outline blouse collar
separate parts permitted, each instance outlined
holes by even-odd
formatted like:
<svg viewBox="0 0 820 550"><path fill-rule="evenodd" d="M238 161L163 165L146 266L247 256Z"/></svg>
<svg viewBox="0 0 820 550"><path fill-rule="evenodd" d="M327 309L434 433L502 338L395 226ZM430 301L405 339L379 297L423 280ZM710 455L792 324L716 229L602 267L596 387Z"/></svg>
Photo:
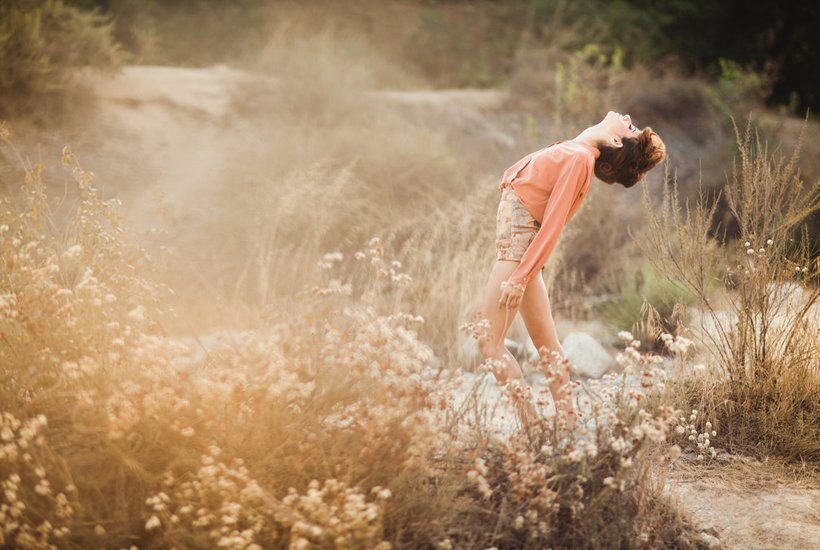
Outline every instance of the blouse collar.
<svg viewBox="0 0 820 550"><path fill-rule="evenodd" d="M571 140L559 140L554 142L549 146L555 145L561 143L570 143L577 144L583 147L592 153L594 158L598 159L600 155L600 150L596 147L587 144L582 142Z"/></svg>

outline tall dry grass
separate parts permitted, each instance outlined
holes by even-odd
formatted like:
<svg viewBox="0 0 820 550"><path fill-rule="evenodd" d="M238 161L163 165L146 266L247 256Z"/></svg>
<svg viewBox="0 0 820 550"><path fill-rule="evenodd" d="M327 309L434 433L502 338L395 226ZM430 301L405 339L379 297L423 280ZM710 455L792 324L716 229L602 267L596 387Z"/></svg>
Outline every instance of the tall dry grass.
<svg viewBox="0 0 820 550"><path fill-rule="evenodd" d="M516 547L630 547L684 545L684 521L664 501L652 466L660 463L674 415L658 400L663 383L653 366L659 358L639 352L633 341L620 360L651 383L642 388L604 388L589 397L594 417L582 434L567 437L560 418L546 419L512 437L494 435L477 406L453 407L457 372L432 368L434 353L416 332L425 319L395 309L393 294L412 281L377 238L351 257L332 252L321 257L319 268L292 300L300 307L259 330L224 333L219 342L198 353L190 344L162 335L161 320L167 315L168 289L154 282L149 252L133 245L114 202L101 199L92 175L67 148L62 157L80 202L55 204L44 185L45 167L23 163L27 176L17 197L4 197L0 214L0 368L2 415L0 544L18 548L165 547L207 548Z"/></svg>
<svg viewBox="0 0 820 550"><path fill-rule="evenodd" d="M731 448L759 453L775 453L796 459L817 460L820 456L820 341L818 337L818 263L805 222L818 208L819 182L805 182L797 169L799 144L788 157L769 151L748 123L743 133L736 128L737 154L730 177L722 191L740 235L738 241L723 241L714 218L717 201L707 204L704 198L683 210L676 199L676 185L668 186L661 205L655 207L644 193L650 224L641 242L648 259L697 298L700 312L693 322L709 355L704 371L681 385L682 396L715 421ZM714 281L721 281L724 291L721 299L709 291Z"/></svg>

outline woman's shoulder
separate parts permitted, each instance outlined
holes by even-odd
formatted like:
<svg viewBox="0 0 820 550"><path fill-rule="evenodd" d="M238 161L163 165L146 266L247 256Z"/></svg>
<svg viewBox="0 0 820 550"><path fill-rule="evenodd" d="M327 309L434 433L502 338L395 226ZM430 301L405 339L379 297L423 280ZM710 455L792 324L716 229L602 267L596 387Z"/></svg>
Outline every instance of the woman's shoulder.
<svg viewBox="0 0 820 550"><path fill-rule="evenodd" d="M561 140L548 147L558 152L569 155L581 155L595 159L596 157L597 148L582 142L571 140Z"/></svg>
<svg viewBox="0 0 820 550"><path fill-rule="evenodd" d="M538 152L538 156L544 160L562 164L565 163L573 163L581 160L594 163L596 157L595 153L598 149L582 143L569 140L559 140L546 147Z"/></svg>

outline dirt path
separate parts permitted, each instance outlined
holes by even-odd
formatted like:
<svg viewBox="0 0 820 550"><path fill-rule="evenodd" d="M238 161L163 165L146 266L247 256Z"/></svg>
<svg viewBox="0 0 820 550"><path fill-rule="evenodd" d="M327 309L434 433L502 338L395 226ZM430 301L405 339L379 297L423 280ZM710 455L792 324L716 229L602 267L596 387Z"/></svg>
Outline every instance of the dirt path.
<svg viewBox="0 0 820 550"><path fill-rule="evenodd" d="M705 535L704 542L718 543L714 548L733 549L811 549L820 547L820 480L815 476L804 475L799 478L789 474L781 465L764 463L743 457L730 457L724 454L718 465L701 467L682 461L671 470L667 479L666 490L692 518L699 531Z"/></svg>

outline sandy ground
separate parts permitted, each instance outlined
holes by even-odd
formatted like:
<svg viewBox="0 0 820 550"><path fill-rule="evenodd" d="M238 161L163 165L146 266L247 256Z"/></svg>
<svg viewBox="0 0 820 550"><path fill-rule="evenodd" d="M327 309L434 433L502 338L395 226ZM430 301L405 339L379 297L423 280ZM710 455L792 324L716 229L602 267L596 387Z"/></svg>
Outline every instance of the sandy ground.
<svg viewBox="0 0 820 550"><path fill-rule="evenodd" d="M716 465L694 466L683 460L671 470L665 487L671 497L677 499L682 509L690 515L699 530L719 539L721 549L807 549L820 548L820 480L805 475L796 479L781 466L747 458L720 454Z"/></svg>

